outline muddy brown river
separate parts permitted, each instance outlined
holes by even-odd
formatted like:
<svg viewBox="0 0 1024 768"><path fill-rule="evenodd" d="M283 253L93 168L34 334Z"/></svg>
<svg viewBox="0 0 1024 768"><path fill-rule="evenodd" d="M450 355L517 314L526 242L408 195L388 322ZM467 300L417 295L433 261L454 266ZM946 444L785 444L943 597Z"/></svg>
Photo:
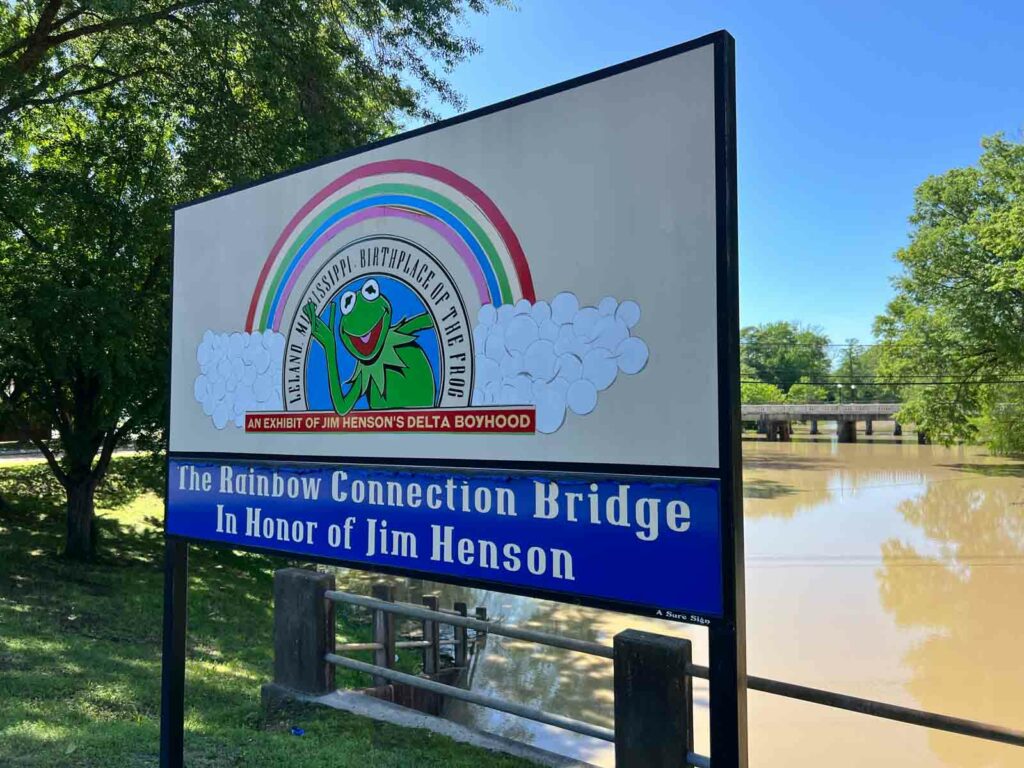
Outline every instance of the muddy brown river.
<svg viewBox="0 0 1024 768"><path fill-rule="evenodd" d="M749 673L1020 729L1024 723L1024 463L988 456L982 449L923 446L880 436L874 441L842 446L827 438L787 443L743 442ZM1024 750L750 692L749 711L751 766L760 767L962 766L966 768L1024 766ZM606 726L612 726L612 673L610 661L490 636L474 667L473 689ZM436 591L446 606L455 600L488 607L490 615L503 621L610 644L616 633L628 627L692 638L696 663L708 663L704 629L607 612L444 585L395 581L409 598ZM452 718L600 765L614 765L612 745L470 705L455 705ZM698 679L695 686L696 751L708 754L707 685ZM366 592L368 576L342 571L339 586Z"/></svg>

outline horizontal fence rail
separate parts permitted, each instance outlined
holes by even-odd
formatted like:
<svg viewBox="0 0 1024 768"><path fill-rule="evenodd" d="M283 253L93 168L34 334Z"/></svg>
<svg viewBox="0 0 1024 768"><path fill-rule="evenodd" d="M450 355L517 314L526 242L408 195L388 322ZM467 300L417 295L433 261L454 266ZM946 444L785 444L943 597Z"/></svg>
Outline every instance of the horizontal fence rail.
<svg viewBox="0 0 1024 768"><path fill-rule="evenodd" d="M328 653L325 658L331 664L425 690L440 695L497 710L608 742L615 743L614 730L593 724L481 694L395 670ZM710 758L691 752L687 757L688 764L697 768L711 768Z"/></svg>
<svg viewBox="0 0 1024 768"><path fill-rule="evenodd" d="M748 689L880 718L1024 748L1024 732L1003 727L756 676L748 676L746 680ZM602 644L462 616L449 611L435 611L412 604L391 602L340 591L327 591L324 596L329 600L429 621L442 621L446 624L614 660L614 648ZM614 743L614 732L610 729L458 688L404 673L328 653L326 658L330 663L508 713ZM705 665L689 664L687 673L695 678L708 679L709 671ZM692 752L688 757L689 764L701 768L710 766L709 758ZM379 650L379 643L341 645L338 650ZM416 641L410 641L409 647L421 647Z"/></svg>
<svg viewBox="0 0 1024 768"><path fill-rule="evenodd" d="M492 634L613 660L614 649L606 645L468 617L457 611L427 608L411 603L387 600L334 590L326 590L323 597L332 602L349 604L386 613L473 630L480 635ZM327 653L324 657L330 664L433 693L485 707L615 744L615 731L605 727L493 697L385 667L348 658L335 653ZM348 643L337 647L337 651L378 651L383 649L382 643ZM710 758L690 751L686 758L687 765L697 768L711 768ZM423 642L395 642L395 647L430 645L430 641Z"/></svg>
<svg viewBox="0 0 1024 768"><path fill-rule="evenodd" d="M329 600L426 620L431 620L475 630L482 633L495 634L519 640L557 647L563 649L610 659L614 658L612 647L602 644L565 637L543 632L504 625L491 621L484 621L440 611L435 611L408 603L389 602L370 597L339 591L327 591L324 596Z"/></svg>
<svg viewBox="0 0 1024 768"><path fill-rule="evenodd" d="M400 683L432 692L437 694L494 709L605 741L614 742L614 732L610 729L482 694L430 680L414 675L333 654L327 654L326 659L331 663L351 670L385 678Z"/></svg>
<svg viewBox="0 0 1024 768"><path fill-rule="evenodd" d="M1003 727L905 707L756 676L747 676L748 689L868 715L947 732L1024 747L1024 732ZM707 679L710 672L706 666L690 665L691 676Z"/></svg>

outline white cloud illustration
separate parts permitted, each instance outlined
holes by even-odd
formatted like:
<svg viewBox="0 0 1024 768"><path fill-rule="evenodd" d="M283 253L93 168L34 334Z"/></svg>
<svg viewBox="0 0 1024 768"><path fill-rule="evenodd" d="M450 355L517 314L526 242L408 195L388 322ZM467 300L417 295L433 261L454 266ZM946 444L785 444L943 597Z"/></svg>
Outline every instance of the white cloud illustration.
<svg viewBox="0 0 1024 768"><path fill-rule="evenodd" d="M282 398L281 387L285 340L283 335L274 331L219 333L207 330L197 350L197 361L201 371L194 383L194 396L218 429L223 429L230 423L243 428L245 414L249 412L282 410Z"/></svg>
<svg viewBox="0 0 1024 768"><path fill-rule="evenodd" d="M474 333L476 355L473 405L536 405L538 432L549 433L557 431L564 423L567 409L580 416L590 414L597 405L598 393L612 386L618 375L639 373L647 363L649 352L644 340L631 334L631 330L639 321L641 312L638 304L630 300L619 302L613 297L603 298L596 307L581 307L575 294L563 291L549 302L541 300L533 304L525 300L495 309L491 304L481 307Z"/></svg>
<svg viewBox="0 0 1024 768"><path fill-rule="evenodd" d="M576 295L564 291L551 300L481 307L474 330L475 384L472 405L535 405L538 433L555 433L565 422L567 411L583 417L596 410L599 392L612 386L620 374L633 375L643 370L650 355L645 341L631 334L642 313L637 302L606 297L595 306L580 306ZM195 355L200 371L194 382L194 397L217 429L245 425L245 413L283 410L282 375L286 337L276 331L218 333L207 329Z"/></svg>

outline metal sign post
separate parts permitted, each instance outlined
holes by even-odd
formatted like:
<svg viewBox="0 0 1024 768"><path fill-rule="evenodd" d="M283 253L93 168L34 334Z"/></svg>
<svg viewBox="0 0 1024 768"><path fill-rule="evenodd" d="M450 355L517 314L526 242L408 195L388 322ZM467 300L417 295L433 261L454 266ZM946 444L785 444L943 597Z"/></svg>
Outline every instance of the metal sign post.
<svg viewBox="0 0 1024 768"><path fill-rule="evenodd" d="M718 33L374 144L312 166L181 206L175 211L162 730L162 766L181 766L188 542L268 553L693 623L710 631L711 739L715 768L747 765L740 448L734 41L727 32Z"/></svg>
<svg viewBox="0 0 1024 768"><path fill-rule="evenodd" d="M160 768L183 768L184 727L184 693L187 621L187 591L188 545L185 541L169 539L165 542L164 559L165 572L160 735Z"/></svg>
<svg viewBox="0 0 1024 768"><path fill-rule="evenodd" d="M722 508L723 618L709 628L709 641L711 751L714 764L744 768L747 764L746 644L745 629L745 608L740 401L738 282L738 224L735 93L735 43L730 35L724 34L716 46L715 86L716 96L717 168L718 284L720 311L718 315L721 467L722 477Z"/></svg>

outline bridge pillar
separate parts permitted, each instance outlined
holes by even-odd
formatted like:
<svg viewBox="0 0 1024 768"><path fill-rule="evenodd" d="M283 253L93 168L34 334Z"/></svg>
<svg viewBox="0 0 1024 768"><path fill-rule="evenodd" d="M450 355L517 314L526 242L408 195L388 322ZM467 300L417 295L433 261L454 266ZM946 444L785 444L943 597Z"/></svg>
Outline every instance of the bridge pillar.
<svg viewBox="0 0 1024 768"><path fill-rule="evenodd" d="M840 418L837 422L838 443L854 443L857 441L856 420Z"/></svg>
<svg viewBox="0 0 1024 768"><path fill-rule="evenodd" d="M865 435L869 436L873 435L873 420L869 418L865 420Z"/></svg>
<svg viewBox="0 0 1024 768"><path fill-rule="evenodd" d="M768 426L769 422L765 416L758 417L757 426L757 433L759 434L768 435Z"/></svg>
<svg viewBox="0 0 1024 768"><path fill-rule="evenodd" d="M810 435L820 435L819 427L817 418L812 420L811 419Z"/></svg>
<svg viewBox="0 0 1024 768"><path fill-rule="evenodd" d="M769 420L767 423L766 433L768 441L788 442L791 438L791 427L790 422L779 420Z"/></svg>
<svg viewBox="0 0 1024 768"><path fill-rule="evenodd" d="M902 430L902 426L897 420L894 424L893 436L902 436L903 432Z"/></svg>

